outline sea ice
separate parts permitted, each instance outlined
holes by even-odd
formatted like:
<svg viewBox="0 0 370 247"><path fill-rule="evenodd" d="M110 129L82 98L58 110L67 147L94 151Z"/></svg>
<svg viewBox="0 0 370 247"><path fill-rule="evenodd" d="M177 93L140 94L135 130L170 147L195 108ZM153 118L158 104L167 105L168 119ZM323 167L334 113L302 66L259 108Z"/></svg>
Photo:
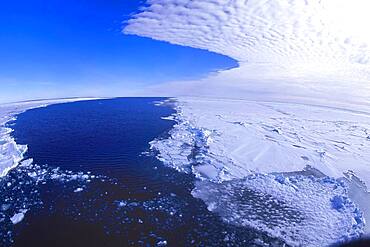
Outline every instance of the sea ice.
<svg viewBox="0 0 370 247"><path fill-rule="evenodd" d="M98 179L101 177L82 173L74 174L69 171L64 171L34 164L32 159L24 160L24 155L27 150L27 145L18 145L11 136L12 129L7 126L8 123L16 119L17 115L29 109L43 107L52 104L71 102L82 100L89 100L94 98L76 98L70 99L44 100L5 104L0 104L0 182L3 186L0 195L2 202L0 213L0 245L8 246L13 240L13 233L12 228L7 222L17 224L23 220L27 211L42 204L39 194L38 185L45 184L50 180L58 180L58 182L66 182L73 181L80 184L88 182L87 178L90 180L94 178ZM17 166L19 168L12 174L8 173Z"/></svg>
<svg viewBox="0 0 370 247"><path fill-rule="evenodd" d="M10 218L10 219L13 224L17 224L23 220L25 216L25 213L29 210L24 209L22 210L20 210L20 212L15 214L14 216Z"/></svg>
<svg viewBox="0 0 370 247"><path fill-rule="evenodd" d="M51 167L47 165L40 165L33 163L32 159L22 160L17 168L11 171L4 177L0 178L0 202L3 202L0 205L0 246L8 246L13 240L13 225L21 222L25 216L26 212L45 206L41 194L42 187L46 184L60 184L71 189L72 191L79 192L86 188L89 182L87 181L95 180L112 182L109 178L99 175L93 175L90 173L76 172Z"/></svg>
<svg viewBox="0 0 370 247"><path fill-rule="evenodd" d="M189 97L166 101L174 104L177 112L169 119L177 122L167 138L152 140L151 149L157 151L157 157L167 165L183 172L192 173L203 182L197 183L193 194L206 202L209 210L220 214L222 218L230 223L260 229L293 245L307 245L304 239L308 239L316 246L323 242L328 245L336 242L358 237L365 231L369 231L369 227L365 227L365 218L369 220L368 207L370 180L370 148L367 138L370 132L370 113L363 111L356 111L343 108L304 104L277 102L196 98ZM231 194L246 190L260 199L243 202L233 199ZM327 179L322 180L312 177L304 177L294 178L298 174L313 174ZM344 183L353 184L355 180L358 187L349 189ZM359 190L363 190L363 199L354 196ZM264 212L265 208L273 207L272 211ZM265 206L260 203L264 200L268 202ZM257 218L263 213L267 217ZM249 179L255 177L259 179Z"/></svg>
<svg viewBox="0 0 370 247"><path fill-rule="evenodd" d="M210 211L218 213L226 222L237 225L249 227L268 232L273 236L281 238L289 244L295 246L326 246L338 242L344 242L354 238L358 238L363 232L364 224L364 218L357 206L346 197L347 189L344 184L328 177L320 178L301 176L293 176L287 177L282 181L281 176L267 175L252 175L245 178L219 183L214 183L207 181L198 181L192 193L195 197L202 199L207 204Z"/></svg>
<svg viewBox="0 0 370 247"><path fill-rule="evenodd" d="M179 170L189 171L193 170L199 177L212 178L217 181L222 181L234 178L242 178L252 173L291 172L304 170L308 166L314 168L331 177L340 178L350 171L364 183L366 187L370 189L370 146L367 138L370 131L370 113L352 111L321 106L303 105L287 103L260 102L241 100L228 100L185 98L179 98L176 104L177 113L174 117L177 123L171 131L170 138L151 141L152 149L159 151L158 158L167 164Z"/></svg>
<svg viewBox="0 0 370 247"><path fill-rule="evenodd" d="M83 190L83 188L79 188L81 187L77 188L73 191L76 193L84 191Z"/></svg>

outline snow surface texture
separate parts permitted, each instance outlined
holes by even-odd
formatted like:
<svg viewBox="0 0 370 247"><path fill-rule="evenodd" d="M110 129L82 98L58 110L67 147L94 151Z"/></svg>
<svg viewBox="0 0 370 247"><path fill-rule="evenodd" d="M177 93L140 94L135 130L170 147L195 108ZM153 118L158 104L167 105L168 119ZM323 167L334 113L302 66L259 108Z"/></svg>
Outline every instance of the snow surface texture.
<svg viewBox="0 0 370 247"><path fill-rule="evenodd" d="M11 136L12 129L5 126L8 122L16 119L16 115L21 113L29 109L47 106L51 104L71 102L85 100L90 100L94 98L74 98L72 99L68 99L46 100L23 102L19 103L5 104L0 105L0 178L6 175L12 168L16 167L23 158L24 153L27 151L27 146L17 144Z"/></svg>
<svg viewBox="0 0 370 247"><path fill-rule="evenodd" d="M370 185L370 114L361 113L324 107L280 103L258 102L239 100L224 100L187 98L179 100L177 104L177 117L179 122L171 132L171 137L155 147L160 150L161 158L178 168L188 169L189 164L200 164L192 168L198 176L216 181L221 181L244 177L256 172L264 173L301 171L310 166L331 177L339 178L350 172L361 179L369 191ZM198 150L192 149L195 144Z"/></svg>
<svg viewBox="0 0 370 247"><path fill-rule="evenodd" d="M330 178L345 179L350 185L354 179L357 184L356 191L363 190L363 196L354 202L368 212L370 195L366 192L370 185L370 115L364 112L355 112L342 109L298 104L248 101L242 100L225 100L190 98L181 98L176 100L176 114L167 118L178 121L167 139L158 139L151 142L151 148L159 152L157 157L166 164L182 172L195 174L201 181L195 186L194 195L204 200L211 210L218 213L229 223L252 227L265 231L276 237L280 237L292 245L305 245L319 246L358 237L364 230L364 220L359 208L348 198L351 194L344 183ZM308 174L316 174L308 170L318 171L317 174L326 178L321 180L313 177L303 177L296 172L304 171ZM249 197L234 200L236 194L243 195L244 190L248 191ZM275 174L260 176L254 174ZM271 200L277 205L272 206ZM369 220L369 215L364 216Z"/></svg>
<svg viewBox="0 0 370 247"><path fill-rule="evenodd" d="M218 96L235 98L259 97L284 99L288 98L323 99L355 101L357 102L368 101L370 94L370 36L367 25L370 21L368 11L370 4L367 0L348 1L344 0L311 1L269 0L204 0L200 1L186 0L147 0L147 6L129 20L123 31L127 34L134 34L185 46L204 49L231 57L239 62L239 68L219 72L199 81L169 83L152 89L157 94L177 96L196 95Z"/></svg>

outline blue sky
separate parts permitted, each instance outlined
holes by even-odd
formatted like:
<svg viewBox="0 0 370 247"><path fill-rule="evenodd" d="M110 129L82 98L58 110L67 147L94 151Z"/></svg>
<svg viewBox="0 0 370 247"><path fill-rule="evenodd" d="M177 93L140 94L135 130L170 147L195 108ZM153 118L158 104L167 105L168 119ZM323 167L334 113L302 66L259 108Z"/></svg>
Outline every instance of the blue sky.
<svg viewBox="0 0 370 247"><path fill-rule="evenodd" d="M2 1L0 9L0 20L2 24L0 31L0 101L11 101L44 97L89 96L110 95L114 96L125 95L128 91L139 89L148 86L173 80L178 80L200 78L215 70L224 69L236 66L236 62L227 57L202 50L179 46L136 36L122 34L123 23L145 3L141 1L119 0L81 0L75 1L63 0L17 0L12 1Z"/></svg>

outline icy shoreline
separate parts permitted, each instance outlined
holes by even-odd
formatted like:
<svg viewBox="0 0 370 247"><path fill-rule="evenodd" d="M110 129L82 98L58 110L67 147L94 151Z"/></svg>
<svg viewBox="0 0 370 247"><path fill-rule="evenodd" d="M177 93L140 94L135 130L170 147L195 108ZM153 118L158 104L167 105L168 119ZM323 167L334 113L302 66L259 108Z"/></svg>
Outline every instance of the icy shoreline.
<svg viewBox="0 0 370 247"><path fill-rule="evenodd" d="M192 173L203 182L197 183L193 193L197 197L205 201L211 211L215 210L225 220L231 223L244 225L261 229L294 245L306 244L305 236L294 233L296 228L289 229L285 235L274 229L270 230L268 217L263 223L242 219L243 211L234 210L241 207L240 202L234 202L228 196L231 192L227 190L221 193L229 203L222 206L214 205L207 192L226 183L239 184L231 188L239 190L256 189L252 180L247 179L258 174L271 174L258 181L263 189L262 193L289 204L299 199L300 203L292 206L304 215L312 215L296 225L300 231L315 234L314 231L326 232L311 243L314 246L344 241L360 236L364 231L369 232L369 227L364 225L365 219L369 220L368 206L370 178L370 115L363 112L346 110L330 107L282 103L245 101L241 100L226 100L190 98L180 98L165 103L174 104L177 113L167 118L177 122L167 139L158 139L151 142L151 148L157 152L157 158L181 172ZM298 181L295 185L284 188L273 186L280 175L283 179L291 178ZM299 174L311 174L314 169L332 183L321 183L313 176L306 176L303 180ZM342 209L338 210L332 203L340 198L346 198ZM312 223L321 221L325 222L317 229L312 229ZM279 222L283 225L290 220L286 218ZM317 209L310 212L309 206ZM304 188L304 184L310 184L309 188ZM307 205L307 209L299 205ZM316 212L319 216L312 217ZM325 214L330 216L322 219ZM289 192L293 187L294 193Z"/></svg>
<svg viewBox="0 0 370 247"><path fill-rule="evenodd" d="M43 100L22 102L5 104L0 104L0 178L6 176L9 171L19 165L19 163L23 160L23 156L27 150L27 146L17 144L11 136L12 129L5 126L7 123L13 120L15 120L17 115L31 109L35 108L44 107L53 104L73 102L79 101L90 100L94 100L99 98L72 98L70 99L57 99Z"/></svg>

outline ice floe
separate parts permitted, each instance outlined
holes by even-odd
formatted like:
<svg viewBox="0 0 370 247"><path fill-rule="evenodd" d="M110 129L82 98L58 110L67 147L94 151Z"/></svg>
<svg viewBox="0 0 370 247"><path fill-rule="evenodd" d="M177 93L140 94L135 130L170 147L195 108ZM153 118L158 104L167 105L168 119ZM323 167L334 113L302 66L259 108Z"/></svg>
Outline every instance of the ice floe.
<svg viewBox="0 0 370 247"><path fill-rule="evenodd" d="M81 187L77 188L73 191L76 193L84 191L83 190L83 188L79 188Z"/></svg>
<svg viewBox="0 0 370 247"><path fill-rule="evenodd" d="M152 148L159 151L159 158L178 169L194 169L201 176L209 176L215 180L222 181L234 178L241 178L256 172L264 173L302 171L308 166L319 170L328 176L339 178L350 172L359 178L369 189L370 185L370 147L368 137L370 133L370 113L352 112L348 110L325 107L284 103L262 102L239 100L228 100L185 98L179 98L176 106L178 113L174 116L177 122L167 139L152 141Z"/></svg>
<svg viewBox="0 0 370 247"><path fill-rule="evenodd" d="M219 214L230 223L257 228L280 238L293 245L307 245L306 238L316 246L321 243L330 244L359 237L364 230L369 231L368 225L365 229L365 219L369 219L368 208L370 181L370 147L368 140L370 129L370 114L362 111L353 111L346 109L314 105L274 102L196 98L179 98L175 101L166 102L174 104L177 111L170 119L177 122L167 138L157 139L151 142L151 148L157 152L157 157L167 165L183 172L192 173L202 182L197 183L193 193L207 203L209 209ZM233 201L231 197L243 190L249 190L249 194L255 194L253 201ZM323 180L312 177L293 177L298 174L315 174L311 171L317 171L317 177L328 177ZM264 212L272 218L258 218L258 215L273 205L277 210ZM353 196L362 190L363 199ZM362 211L366 213L363 217Z"/></svg>
<svg viewBox="0 0 370 247"><path fill-rule="evenodd" d="M20 210L20 212L15 214L15 215L10 218L10 219L13 224L17 224L23 220L25 216L25 213L29 210L25 209L21 209L23 210Z"/></svg>

